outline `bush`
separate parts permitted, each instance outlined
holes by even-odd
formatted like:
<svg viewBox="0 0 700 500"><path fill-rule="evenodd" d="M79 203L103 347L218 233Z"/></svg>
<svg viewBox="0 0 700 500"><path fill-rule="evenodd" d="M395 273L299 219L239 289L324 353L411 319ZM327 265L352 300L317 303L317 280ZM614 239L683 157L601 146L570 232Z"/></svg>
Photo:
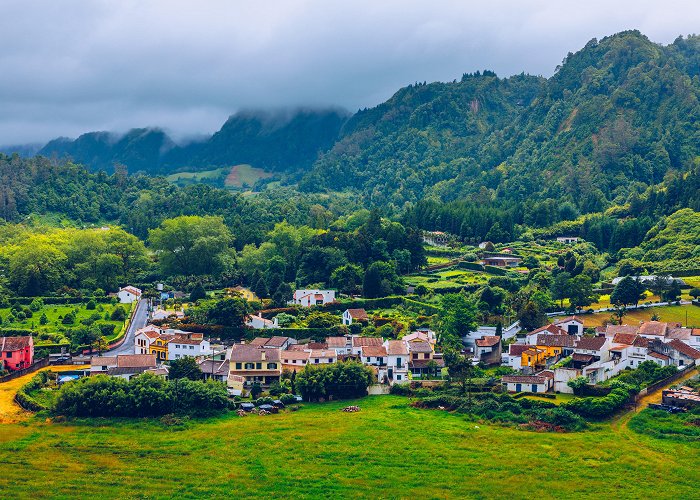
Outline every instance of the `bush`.
<svg viewBox="0 0 700 500"><path fill-rule="evenodd" d="M356 362L348 362L319 365L306 365L304 369L297 374L295 384L305 400L316 401L322 398L331 399L339 399L354 398L366 396L368 386L376 381L375 375L372 368Z"/></svg>
<svg viewBox="0 0 700 500"><path fill-rule="evenodd" d="M124 308L120 305L115 308L112 313L110 317L111 321L124 321L126 318L126 312Z"/></svg>
<svg viewBox="0 0 700 500"><path fill-rule="evenodd" d="M266 404L270 405L273 403L274 399L270 397L261 397L257 399L254 402L255 405L258 406Z"/></svg>
<svg viewBox="0 0 700 500"><path fill-rule="evenodd" d="M63 318L61 322L65 325L71 325L75 323L75 317L73 313L69 311Z"/></svg>
<svg viewBox="0 0 700 500"><path fill-rule="evenodd" d="M58 414L73 417L155 417L169 414L206 415L220 412L228 408L228 401L225 385L212 381L207 382L186 380L167 381L154 375L146 373L129 380L101 375L83 378L77 381L68 383L61 388L57 397L54 412Z"/></svg>
<svg viewBox="0 0 700 500"><path fill-rule="evenodd" d="M87 302L86 307L87 310L95 310L96 308L96 302L92 299Z"/></svg>
<svg viewBox="0 0 700 500"><path fill-rule="evenodd" d="M280 401L285 405L289 405L295 403L296 399L294 395L290 394L282 394L280 397Z"/></svg>

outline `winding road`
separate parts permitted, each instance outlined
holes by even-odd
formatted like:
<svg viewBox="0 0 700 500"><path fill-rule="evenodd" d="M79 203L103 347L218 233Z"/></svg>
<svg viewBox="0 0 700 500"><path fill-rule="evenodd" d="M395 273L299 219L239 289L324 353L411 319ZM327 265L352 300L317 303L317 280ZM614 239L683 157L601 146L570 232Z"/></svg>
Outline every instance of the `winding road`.
<svg viewBox="0 0 700 500"><path fill-rule="evenodd" d="M136 310L126 334L124 341L121 345L110 350L103 352L103 356L116 356L120 354L134 354L134 337L136 330L145 327L148 321L148 300L144 299L141 299L136 306Z"/></svg>

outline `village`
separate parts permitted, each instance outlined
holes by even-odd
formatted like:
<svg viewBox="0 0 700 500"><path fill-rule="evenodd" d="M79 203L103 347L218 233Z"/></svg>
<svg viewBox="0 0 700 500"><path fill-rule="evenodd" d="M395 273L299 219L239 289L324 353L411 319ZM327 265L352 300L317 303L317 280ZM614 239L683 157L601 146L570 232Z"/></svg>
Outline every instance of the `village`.
<svg viewBox="0 0 700 500"><path fill-rule="evenodd" d="M236 343L216 341L202 334L169 327L167 320L184 316L182 311L168 311L156 306L144 317L145 325L134 330L130 345L121 345L114 354L108 352L76 357L75 363L88 361L90 369L63 379L68 380L101 374L128 380L143 373L150 373L168 379L170 363L185 358L195 359L203 380L211 379L225 384L230 397L247 397L261 394L310 365L315 366L350 361L362 363L372 369L377 384L369 388L370 394L388 394L392 385L419 381L449 379L450 375L435 331L423 326L397 339L353 334L306 340L274 334L279 327L276 317L268 319L258 312L246 316L246 329L259 335ZM472 364L492 373L495 368L501 370L496 382L508 393L553 394L573 394L577 383L592 386L605 383L627 370L633 370L646 361L683 371L696 365L700 359L700 329L659 321L646 321L636 325L606 325L585 333L584 322L579 316L560 318L531 331L523 331L516 322L497 335L494 328L482 327L463 336L461 354L470 359ZM34 343L32 337L3 337L0 341L0 356L8 372L23 370L34 365ZM296 290L288 304L302 308L312 308L336 303L336 290L302 289ZM364 308L349 308L343 311L340 319L344 327L367 325L372 320ZM117 294L122 303L139 303L143 291L127 285ZM693 406L699 401L692 391L682 397L683 405Z"/></svg>

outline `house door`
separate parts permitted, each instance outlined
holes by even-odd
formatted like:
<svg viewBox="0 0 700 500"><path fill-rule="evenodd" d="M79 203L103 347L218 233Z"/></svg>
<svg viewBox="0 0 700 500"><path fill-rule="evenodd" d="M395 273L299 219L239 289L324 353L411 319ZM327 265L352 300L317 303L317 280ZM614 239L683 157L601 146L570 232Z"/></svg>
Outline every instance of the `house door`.
<svg viewBox="0 0 700 500"><path fill-rule="evenodd" d="M537 385L536 384L532 384L532 392L534 393L538 392L537 387Z"/></svg>
<svg viewBox="0 0 700 500"><path fill-rule="evenodd" d="M393 380L393 368L389 368L388 371L388 378L391 380Z"/></svg>
<svg viewBox="0 0 700 500"><path fill-rule="evenodd" d="M515 388L516 392L521 392L521 384L517 383Z"/></svg>

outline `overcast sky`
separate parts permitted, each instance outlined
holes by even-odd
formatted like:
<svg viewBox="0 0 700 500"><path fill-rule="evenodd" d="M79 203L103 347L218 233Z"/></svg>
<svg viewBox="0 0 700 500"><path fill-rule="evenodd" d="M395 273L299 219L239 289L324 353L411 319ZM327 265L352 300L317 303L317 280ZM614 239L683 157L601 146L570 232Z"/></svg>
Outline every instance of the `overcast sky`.
<svg viewBox="0 0 700 500"><path fill-rule="evenodd" d="M381 103L399 88L416 81L444 81L460 78L462 73L488 68L503 76L524 72L549 76L568 52L580 49L588 40L628 29L638 28L655 42L664 43L698 30L700 2L617 0L486 1L480 2L425 0L218 1L70 0L2 0L0 7L0 145L35 142L97 130L123 131L131 127L162 126L178 137L213 132L237 109L337 105L352 110Z"/></svg>

